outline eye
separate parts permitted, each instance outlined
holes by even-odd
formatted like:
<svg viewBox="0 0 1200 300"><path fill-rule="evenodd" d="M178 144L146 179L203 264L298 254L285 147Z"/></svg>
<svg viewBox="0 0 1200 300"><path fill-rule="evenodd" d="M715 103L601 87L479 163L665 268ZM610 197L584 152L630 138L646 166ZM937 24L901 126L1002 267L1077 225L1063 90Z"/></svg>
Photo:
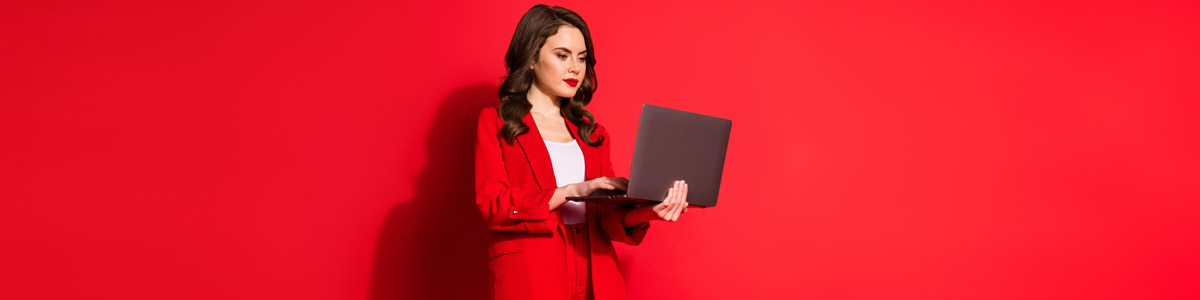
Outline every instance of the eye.
<svg viewBox="0 0 1200 300"><path fill-rule="evenodd" d="M580 56L579 61L584 62L586 62L587 57L581 57Z"/></svg>
<svg viewBox="0 0 1200 300"><path fill-rule="evenodd" d="M560 59L566 59L567 57L567 55L560 53L556 53L556 56Z"/></svg>

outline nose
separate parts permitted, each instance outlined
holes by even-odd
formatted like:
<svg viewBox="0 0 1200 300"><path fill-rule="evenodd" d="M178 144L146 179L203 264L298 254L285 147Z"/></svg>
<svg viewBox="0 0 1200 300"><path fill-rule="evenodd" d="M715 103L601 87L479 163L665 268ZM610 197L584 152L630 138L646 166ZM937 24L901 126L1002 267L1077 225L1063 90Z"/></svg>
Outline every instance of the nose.
<svg viewBox="0 0 1200 300"><path fill-rule="evenodd" d="M582 63L577 60L572 60L572 62L569 67L568 71L573 74L579 74L580 67Z"/></svg>

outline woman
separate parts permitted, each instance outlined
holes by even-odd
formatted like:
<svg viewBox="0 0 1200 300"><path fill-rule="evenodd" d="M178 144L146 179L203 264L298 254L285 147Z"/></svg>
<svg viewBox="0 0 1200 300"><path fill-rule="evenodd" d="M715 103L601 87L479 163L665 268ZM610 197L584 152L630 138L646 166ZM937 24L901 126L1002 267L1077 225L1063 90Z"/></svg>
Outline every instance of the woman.
<svg viewBox="0 0 1200 300"><path fill-rule="evenodd" d="M610 159L610 142L606 131L585 108L596 88L595 53L587 26L579 15L565 8L536 5L521 18L505 56L507 75L500 88L499 108L486 108L480 113L475 148L476 203L490 228L489 266L492 275L493 299L626 299L625 286L611 241L636 245L641 242L652 220L676 221L686 209L687 185L678 180L661 204L636 207L621 207L613 205L568 201L566 197L587 195L599 189L624 190L628 181L615 176Z"/></svg>

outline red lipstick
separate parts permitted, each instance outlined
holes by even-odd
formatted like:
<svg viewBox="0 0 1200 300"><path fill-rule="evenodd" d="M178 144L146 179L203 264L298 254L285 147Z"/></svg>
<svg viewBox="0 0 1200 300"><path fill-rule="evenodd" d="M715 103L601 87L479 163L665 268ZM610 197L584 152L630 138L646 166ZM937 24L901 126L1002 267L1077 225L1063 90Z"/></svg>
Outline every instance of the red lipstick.
<svg viewBox="0 0 1200 300"><path fill-rule="evenodd" d="M573 87L577 86L578 82L578 80L576 79L564 79L563 81L565 82L572 87Z"/></svg>

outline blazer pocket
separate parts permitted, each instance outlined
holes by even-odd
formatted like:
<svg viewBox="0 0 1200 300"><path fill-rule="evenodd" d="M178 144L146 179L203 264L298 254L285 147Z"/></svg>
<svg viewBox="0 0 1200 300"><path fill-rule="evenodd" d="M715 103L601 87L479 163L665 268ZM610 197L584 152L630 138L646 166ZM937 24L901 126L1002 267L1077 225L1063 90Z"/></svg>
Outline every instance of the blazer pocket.
<svg viewBox="0 0 1200 300"><path fill-rule="evenodd" d="M492 239L494 241L488 250L489 256L489 262L497 259L503 256L512 256L512 254L521 252L522 248L521 241L516 239L508 238L505 236L497 236L494 235Z"/></svg>
<svg viewBox="0 0 1200 300"><path fill-rule="evenodd" d="M519 249L511 249L503 251L498 251L491 255L490 255L489 259L489 263L495 262L495 261L503 258L506 256L512 256L521 252Z"/></svg>

